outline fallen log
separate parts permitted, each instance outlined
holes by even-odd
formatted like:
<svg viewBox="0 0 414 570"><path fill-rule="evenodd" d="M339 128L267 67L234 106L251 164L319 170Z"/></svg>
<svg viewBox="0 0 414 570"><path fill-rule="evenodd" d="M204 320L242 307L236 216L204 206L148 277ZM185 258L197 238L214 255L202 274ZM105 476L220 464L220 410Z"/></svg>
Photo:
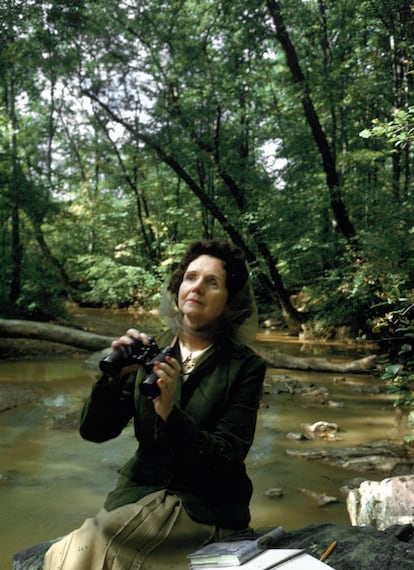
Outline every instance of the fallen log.
<svg viewBox="0 0 414 570"><path fill-rule="evenodd" d="M41 340L63 344L90 351L97 351L108 347L114 339L111 337L103 336L69 327L34 321L19 320L0 319L0 337L7 338L25 338Z"/></svg>
<svg viewBox="0 0 414 570"><path fill-rule="evenodd" d="M252 348L257 353L270 365L275 368L328 372L349 373L373 372L376 368L375 363L378 355L370 355L363 358L348 362L334 361L322 358L302 358L284 354L275 350L264 348L255 344Z"/></svg>
<svg viewBox="0 0 414 570"><path fill-rule="evenodd" d="M7 338L24 338L41 340L63 344L94 352L108 348L114 338L92 333L69 327L35 321L0 319L0 337ZM333 361L321 358L301 358L285 354L275 350L264 348L256 343L250 347L261 356L271 367L287 369L343 373L370 372L375 368L376 355L371 355L364 358L349 362Z"/></svg>

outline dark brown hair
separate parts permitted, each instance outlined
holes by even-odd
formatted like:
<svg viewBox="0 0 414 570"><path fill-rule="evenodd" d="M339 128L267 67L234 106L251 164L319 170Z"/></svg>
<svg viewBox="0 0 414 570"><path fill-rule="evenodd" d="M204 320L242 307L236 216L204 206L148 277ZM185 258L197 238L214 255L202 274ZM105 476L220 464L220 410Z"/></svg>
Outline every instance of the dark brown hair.
<svg viewBox="0 0 414 570"><path fill-rule="evenodd" d="M182 282L188 266L195 259L202 255L208 255L222 260L226 274L226 285L230 300L243 288L248 278L248 271L246 265L245 258L241 250L228 240L204 240L194 242L190 244L181 261L173 272L170 279L168 289L177 296L179 288Z"/></svg>

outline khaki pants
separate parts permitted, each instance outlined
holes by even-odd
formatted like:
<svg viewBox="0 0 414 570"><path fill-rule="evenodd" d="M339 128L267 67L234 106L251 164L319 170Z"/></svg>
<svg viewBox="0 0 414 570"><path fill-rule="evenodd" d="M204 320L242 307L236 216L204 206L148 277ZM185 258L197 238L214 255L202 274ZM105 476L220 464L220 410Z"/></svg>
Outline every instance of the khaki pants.
<svg viewBox="0 0 414 570"><path fill-rule="evenodd" d="M102 509L95 518L87 519L82 526L51 546L44 557L43 570L186 570L190 567L186 555L195 550L214 534L214 527L194 522L186 513L179 498L162 491L150 495L135 503L126 505L109 512Z"/></svg>

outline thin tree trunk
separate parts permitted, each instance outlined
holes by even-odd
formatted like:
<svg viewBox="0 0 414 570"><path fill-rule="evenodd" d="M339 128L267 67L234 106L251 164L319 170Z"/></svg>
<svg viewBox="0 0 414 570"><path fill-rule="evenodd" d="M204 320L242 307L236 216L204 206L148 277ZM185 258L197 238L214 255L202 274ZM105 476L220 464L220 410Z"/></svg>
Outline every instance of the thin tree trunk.
<svg viewBox="0 0 414 570"><path fill-rule="evenodd" d="M314 106L305 77L300 66L295 48L291 41L284 22L280 5L276 0L267 0L267 6L274 23L277 37L286 55L287 63L292 75L294 82L300 86L300 94L305 116L310 127L314 139L320 154L326 176L327 184L329 191L331 207L339 229L347 240L351 240L355 235L355 230L349 217L344 203L342 198L340 180L336 165L335 157L319 119L319 117Z"/></svg>
<svg viewBox="0 0 414 570"><path fill-rule="evenodd" d="M53 254L45 240L42 230L41 226L42 220L32 218L31 216L31 220L34 231L35 236L44 257L48 264L56 270L58 274L60 280L66 292L70 292L71 286L70 279L63 266Z"/></svg>
<svg viewBox="0 0 414 570"><path fill-rule="evenodd" d="M10 182L9 186L10 190L12 232L12 274L10 290L10 301L12 305L15 305L19 298L21 293L22 244L20 237L20 186L23 182L18 162L17 143L17 134L18 129L15 105L14 74L13 64L11 63L8 70L7 99L8 106L7 110L10 123L10 141L9 145L10 153Z"/></svg>

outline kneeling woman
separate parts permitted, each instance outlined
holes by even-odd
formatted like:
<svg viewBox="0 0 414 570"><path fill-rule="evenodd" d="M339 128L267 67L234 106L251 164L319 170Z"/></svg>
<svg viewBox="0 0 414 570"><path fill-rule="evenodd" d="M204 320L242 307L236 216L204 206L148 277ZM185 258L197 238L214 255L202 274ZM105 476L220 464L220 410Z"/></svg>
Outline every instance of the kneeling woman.
<svg viewBox="0 0 414 570"><path fill-rule="evenodd" d="M141 367L133 373L126 367L113 377L104 376L95 384L82 412L80 434L87 440L102 442L118 436L132 417L139 446L134 456L121 470L117 486L108 496L102 511L50 548L45 555L43 570L144 569L188 568L186 555L208 540L215 540L247 528L250 520L249 505L252 493L252 484L246 473L244 461L253 440L266 363L241 342L242 333L250 328L255 316L255 308L245 262L240 250L227 241L211 240L192 243L171 278L160 310L171 324L171 330L158 340L159 346L173 345L174 355L154 364L159 395L152 399L145 398L140 391L140 384L146 373ZM133 328L112 344L115 350L139 340L145 345L149 337Z"/></svg>

